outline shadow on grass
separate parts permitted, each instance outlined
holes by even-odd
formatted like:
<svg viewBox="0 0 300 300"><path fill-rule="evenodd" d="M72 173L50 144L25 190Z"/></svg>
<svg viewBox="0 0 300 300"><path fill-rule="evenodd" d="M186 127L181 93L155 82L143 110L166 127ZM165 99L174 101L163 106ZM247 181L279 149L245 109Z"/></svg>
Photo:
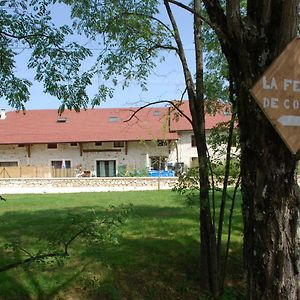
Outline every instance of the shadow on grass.
<svg viewBox="0 0 300 300"><path fill-rule="evenodd" d="M6 284L1 289L0 298L9 299L52 299L61 294L65 296L75 293L75 297L93 299L199 299L201 278L201 271L198 264L199 256L198 207L186 207L178 202L176 206L135 205L124 225L120 227L119 245L105 244L87 244L82 241L77 242L70 253L71 259L65 262L63 266L55 264L33 264L25 268L21 268L0 274L0 282ZM0 227L2 243L17 241L25 248L35 252L39 247L47 246L48 242L59 238L71 229L68 225L70 213L79 215L83 218L89 218L88 207L82 207L33 211L11 211L2 214ZM21 258L22 253L10 253L3 250L0 254L0 265ZM241 280L241 262L239 257L235 262L239 268L229 270L234 273L231 279L232 283ZM91 207L99 217L103 217L106 213L105 209L100 207ZM241 244L236 243L232 245L232 254L241 252ZM238 232L241 225L237 224L234 228Z"/></svg>
<svg viewBox="0 0 300 300"><path fill-rule="evenodd" d="M54 296L64 291L70 287L83 272L83 270L79 270L74 275L74 270L69 270L69 274L66 274L63 279L58 280L53 280L46 288L41 276L45 276L45 268L43 271L39 266L35 266L31 266L23 267L19 267L18 269L0 273L0 280L1 284L0 295L0 299L30 299L49 300L54 298ZM51 276L48 275L49 281L52 281Z"/></svg>

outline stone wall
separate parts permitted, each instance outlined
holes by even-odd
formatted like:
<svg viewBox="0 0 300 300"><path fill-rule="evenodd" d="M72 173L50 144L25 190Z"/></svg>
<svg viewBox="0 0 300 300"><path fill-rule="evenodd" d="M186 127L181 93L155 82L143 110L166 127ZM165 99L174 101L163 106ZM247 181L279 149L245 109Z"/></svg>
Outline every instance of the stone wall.
<svg viewBox="0 0 300 300"><path fill-rule="evenodd" d="M9 178L0 179L0 195L8 194L27 193L53 193L76 192L86 192L109 191L123 191L146 190L172 189L177 181L177 177L163 177L159 178L143 177L100 177L96 178L27 178L7 179Z"/></svg>

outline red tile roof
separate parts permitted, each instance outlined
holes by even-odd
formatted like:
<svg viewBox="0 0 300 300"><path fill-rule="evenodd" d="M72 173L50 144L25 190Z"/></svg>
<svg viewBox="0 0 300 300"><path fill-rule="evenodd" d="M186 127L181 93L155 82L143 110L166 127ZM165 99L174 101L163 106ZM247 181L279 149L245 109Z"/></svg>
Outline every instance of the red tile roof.
<svg viewBox="0 0 300 300"><path fill-rule="evenodd" d="M211 115L207 113L205 116L205 125L207 130L214 128L218 123L226 122L230 120L231 116L220 111L213 115ZM173 131L185 131L192 130L192 127L190 123L187 119L183 117L177 118L173 112L171 115L170 130ZM180 106L180 110L181 110L190 118L192 117L191 116L189 108L189 102L184 100Z"/></svg>
<svg viewBox="0 0 300 300"><path fill-rule="evenodd" d="M160 140L174 140L179 138L177 132L170 132L167 119L168 108L163 108L149 107L142 110L130 121L126 122L137 108L89 109L78 112L72 111L65 111L60 117L55 109L39 110L28 110L25 114L22 112L6 112L6 118L0 121L0 144L26 144L49 143L83 142L110 141L129 141L152 140L156 139ZM171 131L192 130L191 126L184 118L180 118L178 122L170 120ZM207 128L212 128L217 122L225 120L220 116L213 117L209 116L207 119ZM188 108L187 102L183 105L186 113ZM67 122L56 122L59 118L63 121L64 117Z"/></svg>
<svg viewBox="0 0 300 300"><path fill-rule="evenodd" d="M93 109L83 110L79 112L71 111L65 111L60 118L65 118L67 122L57 122L58 116L57 110L29 110L24 114L21 112L7 112L5 120L0 120L0 144L54 143L71 142L117 141L134 141L160 139L171 140L179 138L176 133L170 133L164 126L166 118L167 108L149 108L139 112L137 117L128 122L124 122L132 115L131 109Z"/></svg>

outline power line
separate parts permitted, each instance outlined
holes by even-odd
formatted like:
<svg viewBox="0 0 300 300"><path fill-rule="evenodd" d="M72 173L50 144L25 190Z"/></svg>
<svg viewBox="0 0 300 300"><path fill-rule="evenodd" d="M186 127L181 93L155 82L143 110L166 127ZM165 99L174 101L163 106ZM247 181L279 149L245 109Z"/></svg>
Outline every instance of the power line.
<svg viewBox="0 0 300 300"><path fill-rule="evenodd" d="M117 51L121 49L122 48L90 48L84 47L87 49L93 51L102 51L106 50L113 51ZM28 47L12 47L9 49L16 50L23 50L21 51L28 50L32 50L32 48ZM184 48L185 51L193 51L196 49L190 48ZM61 49L68 49L65 47L61 47Z"/></svg>

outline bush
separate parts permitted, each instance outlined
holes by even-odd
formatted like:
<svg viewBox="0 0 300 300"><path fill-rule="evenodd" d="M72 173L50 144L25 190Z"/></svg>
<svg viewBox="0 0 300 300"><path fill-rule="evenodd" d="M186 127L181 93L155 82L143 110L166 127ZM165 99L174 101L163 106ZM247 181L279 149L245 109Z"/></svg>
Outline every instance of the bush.
<svg viewBox="0 0 300 300"><path fill-rule="evenodd" d="M188 168L183 174L179 176L178 181L172 190L180 194L185 196L188 205L192 205L196 202L198 194L200 189L199 180L199 167ZM214 180L214 184L218 186L222 184L224 179L225 173L225 163L221 162L215 163L211 163L211 167L213 174ZM236 158L231 160L230 165L230 177L228 183L233 184L239 175L240 171L240 166L239 159Z"/></svg>

